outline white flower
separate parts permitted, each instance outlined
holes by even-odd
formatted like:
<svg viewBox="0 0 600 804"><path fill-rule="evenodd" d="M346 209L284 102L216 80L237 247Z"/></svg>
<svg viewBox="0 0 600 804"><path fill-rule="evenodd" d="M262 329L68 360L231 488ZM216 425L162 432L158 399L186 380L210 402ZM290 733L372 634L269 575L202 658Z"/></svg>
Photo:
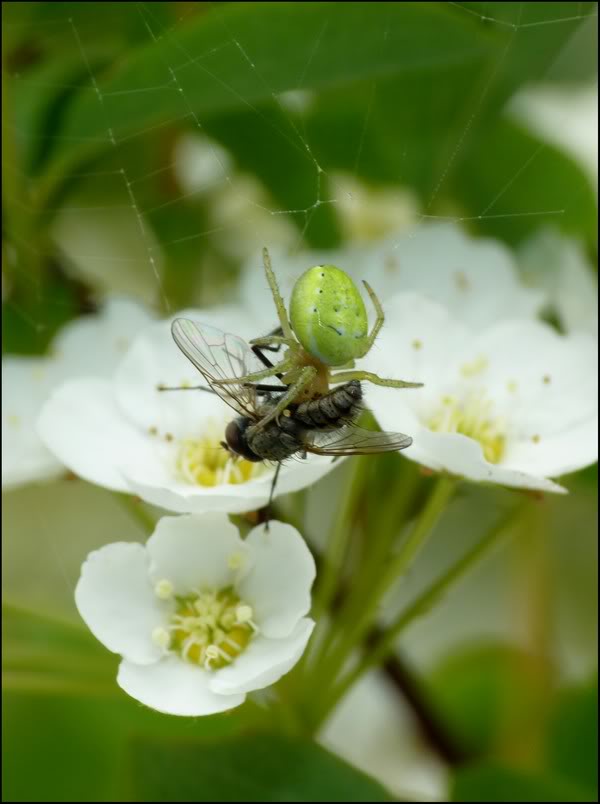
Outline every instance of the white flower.
<svg viewBox="0 0 600 804"><path fill-rule="evenodd" d="M592 82L577 86L570 84L561 86L554 82L530 84L513 96L506 112L520 123L524 124L541 139L554 145L563 150L577 162L596 191L598 187L598 86L596 78Z"/></svg>
<svg viewBox="0 0 600 804"><path fill-rule="evenodd" d="M123 656L116 681L125 692L149 707L168 714L194 716L217 713L240 705L248 692L270 686L290 670L301 657L315 623L305 616L310 608L310 590L316 573L313 559L298 531L286 524L271 521L270 530L258 526L243 540L224 514L209 514L162 518L146 545L122 542L110 544L90 554L84 564L75 594L78 611L95 636L110 650Z"/></svg>
<svg viewBox="0 0 600 804"><path fill-rule="evenodd" d="M68 323L53 340L48 356L35 357L5 356L2 362L2 485L4 489L39 480L49 479L64 473L64 464L42 444L36 430L36 422L42 406L53 390L67 380L82 374L99 377L110 375L128 347L131 339L152 320L150 313L132 301L114 299L107 302L100 314L84 316Z"/></svg>
<svg viewBox="0 0 600 804"><path fill-rule="evenodd" d="M598 287L597 278L585 255L582 245L575 239L566 237L556 230L549 228L544 228L526 241L520 251L519 257L525 276L532 284L545 289L551 312L557 314L563 329L568 332L583 331L598 336Z"/></svg>
<svg viewBox="0 0 600 804"><path fill-rule="evenodd" d="M415 294L400 294L387 303L388 322L369 367L391 376L409 376L424 383L423 389L404 391L369 387L367 402L383 429L403 431L413 437L413 445L402 454L436 471L444 471L476 481L556 492L564 490L548 478L561 476L597 461L597 341L586 334L562 336L540 321L505 321L478 333L471 331L441 307Z"/></svg>
<svg viewBox="0 0 600 804"><path fill-rule="evenodd" d="M408 189L399 185L375 187L358 180L354 175L340 173L330 176L330 193L335 196L335 210L346 240L354 244L369 243L392 233L398 235L401 230L412 228L418 223L418 204L416 196Z"/></svg>
<svg viewBox="0 0 600 804"><path fill-rule="evenodd" d="M398 292L415 291L443 305L468 325L480 330L495 321L507 318L530 318L535 316L543 304L543 292L521 286L512 254L504 244L488 239L470 237L454 223L426 223L410 230L401 232L365 246L334 251L300 252L288 257L282 250L273 250L271 257L284 299L289 300L294 283L307 268L323 263L335 264L351 275L356 282L365 279L370 283L386 309L385 300ZM258 251L243 269L240 296L254 313L264 310L268 293L261 256ZM369 313L374 313L367 302Z"/></svg>
<svg viewBox="0 0 600 804"><path fill-rule="evenodd" d="M218 396L200 391L160 392L157 386L206 386L204 378L180 352L172 338L169 320L149 327L136 341L121 362L112 379L84 378L65 384L55 392L44 407L39 422L39 431L46 445L76 474L91 482L118 491L134 493L146 501L175 512L196 513L213 510L237 513L259 509L268 501L275 465L232 459L222 447L226 423L237 416ZM182 315L247 338L266 333L272 326L272 317L259 323L236 307L223 307L206 311L183 311ZM338 465L329 458L310 456L305 460L291 459L282 467L276 489L277 494L292 492L309 485Z"/></svg>

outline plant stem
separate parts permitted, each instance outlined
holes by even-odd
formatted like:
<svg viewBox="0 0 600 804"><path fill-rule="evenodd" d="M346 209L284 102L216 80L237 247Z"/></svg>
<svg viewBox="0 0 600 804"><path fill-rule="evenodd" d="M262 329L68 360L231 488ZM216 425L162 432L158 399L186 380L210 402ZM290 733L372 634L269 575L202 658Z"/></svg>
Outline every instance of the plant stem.
<svg viewBox="0 0 600 804"><path fill-rule="evenodd" d="M344 490L340 504L338 514L335 518L328 542L320 584L317 589L313 606L313 617L318 620L321 615L328 610L335 595L336 587L340 579L352 527L353 515L357 505L360 491L364 483L365 473L368 469L368 463L363 457L355 457L351 477Z"/></svg>
<svg viewBox="0 0 600 804"><path fill-rule="evenodd" d="M379 582L371 591L370 597L365 600L351 632L341 639L336 648L315 668L315 684L324 692L317 700L317 721L322 722L321 709L329 709L328 704L322 705L323 698L328 696L332 684L354 649L364 638L377 614L381 600L395 581L402 577L419 551L423 546L453 494L458 480L445 476L440 476L410 534L396 555L388 562L387 567L382 573Z"/></svg>
<svg viewBox="0 0 600 804"><path fill-rule="evenodd" d="M348 631L352 630L356 621L362 610L364 601L376 585L382 567L391 553L394 541L401 530L421 483L421 477L417 468L409 461L402 461L397 485L393 489L396 493L388 493L387 498L371 512L376 518L372 530L366 531L362 529L362 549L355 572L352 578L351 595L347 587L341 597L341 605L335 619L335 632L323 647L317 661L324 663ZM378 535L375 539L370 538L373 531Z"/></svg>
<svg viewBox="0 0 600 804"><path fill-rule="evenodd" d="M330 693L327 710L321 716L326 717L339 701L360 678L371 669L387 659L392 653L398 636L411 623L428 612L454 584L467 574L498 542L500 538L510 531L523 510L523 504L520 504L490 529L486 535L428 589L421 594L406 608L398 616L378 639L373 640L369 650L363 658L338 684Z"/></svg>

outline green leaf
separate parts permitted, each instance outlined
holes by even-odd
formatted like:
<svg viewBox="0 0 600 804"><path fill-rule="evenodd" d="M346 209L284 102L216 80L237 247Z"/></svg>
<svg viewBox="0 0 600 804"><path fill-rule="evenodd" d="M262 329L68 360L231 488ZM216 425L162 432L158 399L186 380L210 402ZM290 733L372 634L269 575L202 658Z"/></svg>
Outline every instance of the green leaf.
<svg viewBox="0 0 600 804"><path fill-rule="evenodd" d="M594 191L580 167L568 156L550 144L546 144L517 124L503 117L487 127L472 142L453 177L453 191L472 217L481 216L475 223L487 234L515 243L543 225L554 225L571 234L583 234L590 243L597 243L597 204Z"/></svg>
<svg viewBox="0 0 600 804"><path fill-rule="evenodd" d="M122 692L116 684L118 657L110 653L82 626L3 604L3 760L10 773L3 775L3 801L120 801L118 787L127 744L134 735L213 737L235 733L246 718L257 719L256 708L249 703L228 715L194 719L169 717L141 706Z"/></svg>
<svg viewBox="0 0 600 804"><path fill-rule="evenodd" d="M162 739L172 737L217 737L230 734L239 728L240 721L238 713L196 719L169 717L146 708L119 691L118 697L104 698L17 693L5 693L3 697L3 759L5 768L10 768L10 772L3 775L3 801L124 801L120 791L123 767L126 761L129 741L138 735L153 735Z"/></svg>
<svg viewBox="0 0 600 804"><path fill-rule="evenodd" d="M105 76L96 76L103 102L92 92L83 92L72 106L56 148L57 163L53 167L47 191L55 190L65 173L82 159L112 147L108 127L117 142L141 135L155 126L184 121L194 124L223 114L249 109L259 114L257 107L271 102L285 91L343 86L365 78L378 79L401 73L450 68L454 64L477 64L500 46L504 34L480 29L468 15L456 14L444 5L416 3L391 4L377 3L243 3L218 6L172 30L156 20L151 4L138 4L140 16L148 27L148 44L131 51L123 65ZM306 154L306 166L311 166L310 155Z"/></svg>
<svg viewBox="0 0 600 804"><path fill-rule="evenodd" d="M273 734L253 734L215 742L197 741L136 740L132 745L130 773L133 800L140 801L246 802L323 801L391 801L391 797L379 784L314 743Z"/></svg>
<svg viewBox="0 0 600 804"><path fill-rule="evenodd" d="M512 646L491 643L468 646L451 655L436 668L430 679L430 688L433 699L447 722L451 724L470 756L483 756L493 752L501 744L513 744L518 740L526 741L529 727L539 722L544 698L543 686L539 682L534 663L528 655Z"/></svg>
<svg viewBox="0 0 600 804"><path fill-rule="evenodd" d="M548 734L547 763L550 768L584 789L597 792L598 766L598 686L596 678L593 683L583 686L566 689L560 692L550 723Z"/></svg>
<svg viewBox="0 0 600 804"><path fill-rule="evenodd" d="M457 772L451 787L451 801L456 802L566 802L591 801L596 800L576 787L551 774L534 773L508 767L499 764L489 763L462 769Z"/></svg>
<svg viewBox="0 0 600 804"><path fill-rule="evenodd" d="M205 129L235 155L238 167L256 174L272 194L274 209L289 210L287 217L293 220L309 244L315 248L333 248L339 244L340 237L334 207L327 202L335 193L324 173L320 173L313 155L309 153L298 132L303 128L302 117L291 112L285 113L273 102L262 109L260 114L244 111L239 113L220 117L205 124Z"/></svg>
<svg viewBox="0 0 600 804"><path fill-rule="evenodd" d="M115 682L118 659L104 648L87 630L78 624L48 617L3 603L3 650L2 655L3 689L42 693L57 692L75 695L85 694L106 696L120 694Z"/></svg>
<svg viewBox="0 0 600 804"><path fill-rule="evenodd" d="M141 23L147 26L148 44L132 51L123 66L105 76L96 76L103 103L91 92L82 93L72 107L63 136L69 138L57 147L68 163L110 145L109 125L117 142L165 121L199 117L200 122L225 113L259 107L289 90L341 87L361 81L411 74L413 81L422 72L446 74L458 65L470 65L473 87L483 80L503 88L501 96L506 97L512 87L542 74L584 15L592 11L593 3L580 3L580 14L574 20L570 3L527 4L522 23L528 25L526 36L515 36L509 25L490 26L460 8L440 3L235 3L217 7L174 29L167 28L149 3L138 6ZM537 23L563 17L560 26ZM77 140L90 140L87 146L74 146Z"/></svg>

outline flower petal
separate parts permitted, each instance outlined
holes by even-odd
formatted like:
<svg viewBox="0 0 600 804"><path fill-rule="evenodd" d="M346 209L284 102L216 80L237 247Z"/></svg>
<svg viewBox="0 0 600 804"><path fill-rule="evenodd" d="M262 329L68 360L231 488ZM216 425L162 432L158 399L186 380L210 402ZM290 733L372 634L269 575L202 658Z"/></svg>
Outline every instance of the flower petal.
<svg viewBox="0 0 600 804"><path fill-rule="evenodd" d="M519 469L506 468L501 464L492 464L485 460L481 446L478 441L458 433L434 432L422 427L414 436L413 445L402 453L407 457L436 471L442 471L477 482L486 482L518 488L534 489L556 493L565 493L565 489L543 475L530 474Z"/></svg>
<svg viewBox="0 0 600 804"><path fill-rule="evenodd" d="M167 622L172 605L158 599L155 594L148 574L149 558L145 548L142 544L121 542L107 545L91 553L83 564L80 578L75 591L75 601L80 614L96 638L110 650L138 664L147 664L158 661L162 654L162 649L152 642L152 630Z"/></svg>
<svg viewBox="0 0 600 804"><path fill-rule="evenodd" d="M398 378L425 383L423 389L396 390L369 385L367 400L369 404L376 391L380 394L385 393L393 406L400 396L402 401L411 404L417 399L423 399L448 371L448 366L454 364L454 355L468 342L470 335L469 330L440 305L416 293L400 293L386 301L386 324L376 342L376 347L363 361L366 368L392 378Z"/></svg>
<svg viewBox="0 0 600 804"><path fill-rule="evenodd" d="M543 304L544 296L538 291L523 287L520 283L514 260L510 252L504 244L487 238L472 238L459 226L452 222L419 224L415 228L390 237L375 246L369 256L365 255L369 271L368 278L381 299L401 291L415 291L441 304L464 323L477 330L488 327L490 323L505 318L532 318Z"/></svg>
<svg viewBox="0 0 600 804"><path fill-rule="evenodd" d="M41 408L53 386L53 380L51 362L46 358L14 357L9 356L2 359L2 485L4 489L17 486L28 482L53 478L64 472L64 466L45 446L36 431L36 423Z"/></svg>
<svg viewBox="0 0 600 804"><path fill-rule="evenodd" d="M230 522L224 513L171 517L162 517L147 544L147 549L151 559L150 576L156 581L165 579L171 582L177 595L186 595L195 590L206 588L219 589L230 585L236 580L239 570L247 569L250 562L248 549L240 538L236 527Z"/></svg>
<svg viewBox="0 0 600 804"><path fill-rule="evenodd" d="M116 491L131 491L118 467L129 456L135 456L135 460L144 463L152 458L151 443L147 437L124 420L114 402L109 381L95 378L85 378L67 382L54 392L43 407L38 423L38 430L44 443L62 462L76 474L89 481Z"/></svg>
<svg viewBox="0 0 600 804"><path fill-rule="evenodd" d="M295 665L302 655L315 625L314 621L308 618L302 618L291 633L283 639L272 639L259 635L252 640L244 652L229 666L215 671L209 682L210 689L214 692L226 696L244 693L263 688L275 683Z"/></svg>
<svg viewBox="0 0 600 804"><path fill-rule="evenodd" d="M124 660L120 665L117 677L118 684L127 694L149 707L165 714L184 716L201 716L215 714L238 706L244 702L245 694L235 694L221 695L212 691L209 685L211 674L199 667L184 661L177 657L169 656L154 664L143 666Z"/></svg>
<svg viewBox="0 0 600 804"><path fill-rule="evenodd" d="M299 619L309 612L311 604L311 589L316 573L316 569L313 557L298 531L291 526L277 521L271 521L268 530L263 526L255 527L245 540L253 559L253 568L237 585L238 594L254 609L254 619L266 637L275 639L285 637L293 630Z"/></svg>
<svg viewBox="0 0 600 804"><path fill-rule="evenodd" d="M58 366L59 373L62 380L93 374L99 377L110 377L129 347L132 340L152 322L153 316L141 305L131 299L115 297L107 300L98 314L81 316L68 323L58 334L52 344L51 353Z"/></svg>
<svg viewBox="0 0 600 804"><path fill-rule="evenodd" d="M231 513L241 513L261 508L268 502L274 469L241 484L225 484L210 486L193 485L178 479L170 467L175 463L174 458L162 460L128 462L121 468L130 488L146 501L172 511L183 513L202 513L216 511ZM275 491L275 497L310 486L342 463L318 456L309 456L305 461L291 461L282 467Z"/></svg>

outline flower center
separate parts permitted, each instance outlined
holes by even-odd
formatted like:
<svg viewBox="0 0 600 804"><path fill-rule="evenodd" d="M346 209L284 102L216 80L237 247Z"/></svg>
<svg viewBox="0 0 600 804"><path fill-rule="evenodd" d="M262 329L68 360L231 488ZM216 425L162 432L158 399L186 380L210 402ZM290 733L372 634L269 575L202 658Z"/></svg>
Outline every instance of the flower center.
<svg viewBox="0 0 600 804"><path fill-rule="evenodd" d="M503 456L506 442L505 423L498 417L493 417L493 404L483 391L471 392L461 399L451 395L446 395L441 398L439 406L427 422L430 429L439 432L460 433L476 440L481 444L485 459L491 463L499 463Z"/></svg>
<svg viewBox="0 0 600 804"><path fill-rule="evenodd" d="M159 627L152 634L155 643L168 650L179 654L186 660L201 666L206 670L215 670L230 664L243 652L258 629L253 620L253 609L238 597L230 586L229 587L218 591L212 590L194 593L188 596L176 598L177 607L167 628ZM155 591L159 597L164 597L161 592L167 581L159 581Z"/></svg>
<svg viewBox="0 0 600 804"><path fill-rule="evenodd" d="M223 484L240 484L260 475L266 470L262 463L253 463L241 458L234 457L221 446L223 427L219 428L215 425L198 439L185 439L180 442L179 450L176 461L177 471L190 484L212 487Z"/></svg>

